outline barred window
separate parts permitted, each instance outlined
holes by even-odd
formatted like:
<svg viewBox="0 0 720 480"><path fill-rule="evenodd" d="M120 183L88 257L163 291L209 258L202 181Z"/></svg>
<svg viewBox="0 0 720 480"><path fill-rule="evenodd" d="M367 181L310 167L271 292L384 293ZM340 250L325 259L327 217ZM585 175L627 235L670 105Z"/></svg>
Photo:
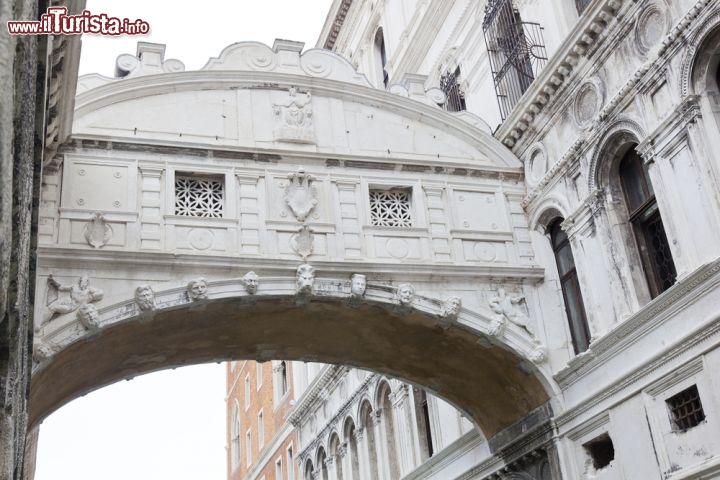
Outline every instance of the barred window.
<svg viewBox="0 0 720 480"><path fill-rule="evenodd" d="M667 399L666 403L670 412L671 420L674 431L686 431L698 425L705 420L705 416L698 390L696 384Z"/></svg>
<svg viewBox="0 0 720 480"><path fill-rule="evenodd" d="M410 191L401 189L394 189L390 190L370 190L370 204L371 224L375 226L404 227L411 227L412 225L410 202Z"/></svg>
<svg viewBox="0 0 720 480"><path fill-rule="evenodd" d="M202 217L221 218L223 213L224 187L222 177L204 177L184 175L176 175L175 180L175 215L193 217Z"/></svg>

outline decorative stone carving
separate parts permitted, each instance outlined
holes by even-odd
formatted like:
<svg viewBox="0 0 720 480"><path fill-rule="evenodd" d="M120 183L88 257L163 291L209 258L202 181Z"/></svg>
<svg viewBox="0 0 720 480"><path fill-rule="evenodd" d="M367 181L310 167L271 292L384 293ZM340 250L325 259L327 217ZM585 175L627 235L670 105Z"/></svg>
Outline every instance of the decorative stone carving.
<svg viewBox="0 0 720 480"><path fill-rule="evenodd" d="M37 363L41 362L52 357L56 353L56 349L52 346L47 343L40 341L36 341L33 345L33 360Z"/></svg>
<svg viewBox="0 0 720 480"><path fill-rule="evenodd" d="M505 327L507 322L504 316L498 314L490 323L488 330L489 334L494 337L501 337L504 333Z"/></svg>
<svg viewBox="0 0 720 480"><path fill-rule="evenodd" d="M358 307L361 304L364 298L365 293L367 284L367 280L365 275L356 273L351 275L350 284L350 297L348 302L350 306Z"/></svg>
<svg viewBox="0 0 720 480"><path fill-rule="evenodd" d="M95 248L100 248L106 245L112 237L113 231L110 225L106 221L104 215L100 212L96 212L93 217L84 228L84 237L89 245Z"/></svg>
<svg viewBox="0 0 720 480"><path fill-rule="evenodd" d="M154 291L152 289L149 285L141 285L136 288L134 296L135 301L141 311L151 311L156 308L155 297Z"/></svg>
<svg viewBox="0 0 720 480"><path fill-rule="evenodd" d="M651 50L660 40L667 31L669 25L665 11L665 7L658 3L646 5L639 17L636 24L635 35L636 43L640 52L644 54Z"/></svg>
<svg viewBox="0 0 720 480"><path fill-rule="evenodd" d="M515 295L508 295L503 287L498 288L497 295L489 300L489 305L492 311L502 316L509 321L523 328L534 337L534 333L528 323L529 319L525 314L518 306L521 302L525 301L525 297L521 294Z"/></svg>
<svg viewBox="0 0 720 480"><path fill-rule="evenodd" d="M259 278L257 274L253 271L249 271L242 277L242 281L244 285L246 291L249 295L253 295L257 292L259 285Z"/></svg>
<svg viewBox="0 0 720 480"><path fill-rule="evenodd" d="M543 345L536 341L535 340L535 345L533 349L528 356L529 360L536 364L539 364L545 362L547 358L547 349Z"/></svg>
<svg viewBox="0 0 720 480"><path fill-rule="evenodd" d="M81 306L85 304L97 302L103 298L104 293L102 290L89 286L89 279L87 275L80 277L77 285L64 286L55 280L50 274L47 280L47 289L46 304L50 314L41 324L40 327L56 315L65 314L75 311ZM68 298L60 298L59 293L68 292Z"/></svg>
<svg viewBox="0 0 720 480"><path fill-rule="evenodd" d="M99 315L94 305L88 303L81 305L78 309L76 316L79 322L88 330L95 330L99 328Z"/></svg>
<svg viewBox="0 0 720 480"><path fill-rule="evenodd" d="M287 98L273 104L273 109L276 120L276 126L274 132L274 136L275 140L296 143L315 143L313 128L311 97L311 93L301 93L297 91L296 87L290 87Z"/></svg>
<svg viewBox="0 0 720 480"><path fill-rule="evenodd" d="M284 198L285 202L298 221L303 222L318 203L316 190L310 186L310 182L315 178L305 172L301 167L297 172L287 175L290 181L286 187Z"/></svg>
<svg viewBox="0 0 720 480"><path fill-rule="evenodd" d="M575 100L574 109L574 114L577 124L583 127L588 126L591 120L595 117L602 106L603 97L600 90L594 82L589 81L580 87Z"/></svg>
<svg viewBox="0 0 720 480"><path fill-rule="evenodd" d="M200 277L190 281L187 286L187 294L188 298L192 301L196 301L205 300L208 298L208 287L207 282L204 278Z"/></svg>
<svg viewBox="0 0 720 480"><path fill-rule="evenodd" d="M447 329L451 323L456 321L458 317L460 310L462 306L462 299L458 296L452 296L447 298L443 304L440 315L441 320L440 324L443 329Z"/></svg>
<svg viewBox="0 0 720 480"><path fill-rule="evenodd" d="M399 284L396 290L396 300L401 310L408 310L411 308L414 298L415 292L414 288L411 284L407 283Z"/></svg>
<svg viewBox="0 0 720 480"><path fill-rule="evenodd" d="M290 246L297 254L301 256L304 261L314 252L314 240L313 231L308 225L303 225L297 233L290 238Z"/></svg>
<svg viewBox="0 0 720 480"><path fill-rule="evenodd" d="M302 300L309 300L309 298L313 292L313 287L315 279L315 268L308 264L302 264L297 268L296 275L296 286L298 298Z"/></svg>
<svg viewBox="0 0 720 480"><path fill-rule="evenodd" d="M116 76L128 78L137 76L167 73L181 72L185 70L185 65L180 61L176 59L171 59L165 60L164 55L166 46L163 44L144 42L138 42L137 51L136 55L128 54L124 54L117 57L116 66Z"/></svg>

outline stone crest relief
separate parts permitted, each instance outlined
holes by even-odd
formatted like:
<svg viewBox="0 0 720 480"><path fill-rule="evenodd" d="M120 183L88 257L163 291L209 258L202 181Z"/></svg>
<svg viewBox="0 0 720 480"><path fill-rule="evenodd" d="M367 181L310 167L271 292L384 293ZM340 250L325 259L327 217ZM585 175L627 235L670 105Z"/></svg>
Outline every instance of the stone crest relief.
<svg viewBox="0 0 720 480"><path fill-rule="evenodd" d="M296 143L315 143L313 127L311 97L310 93L299 93L295 87L290 87L287 97L279 101L273 103L273 110L275 117L274 139L280 141Z"/></svg>
<svg viewBox="0 0 720 480"><path fill-rule="evenodd" d="M100 248L106 245L112 237L113 233L111 226L107 223L103 214L99 212L96 212L90 222L85 225L84 232L84 236L88 244L95 248Z"/></svg>
<svg viewBox="0 0 720 480"><path fill-rule="evenodd" d="M302 168L295 173L288 175L290 181L285 189L284 201L298 221L303 222L318 203L316 189L309 185L315 179L310 175L306 174Z"/></svg>
<svg viewBox="0 0 720 480"><path fill-rule="evenodd" d="M313 231L308 225L303 225L298 232L291 237L290 241L290 245L293 250L305 260L314 252L314 240Z"/></svg>

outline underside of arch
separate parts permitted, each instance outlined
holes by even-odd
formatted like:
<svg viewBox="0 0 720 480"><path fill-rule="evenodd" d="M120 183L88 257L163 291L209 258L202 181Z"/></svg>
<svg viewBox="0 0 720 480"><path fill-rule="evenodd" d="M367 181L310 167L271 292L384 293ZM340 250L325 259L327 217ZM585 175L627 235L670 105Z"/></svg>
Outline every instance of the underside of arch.
<svg viewBox="0 0 720 480"><path fill-rule="evenodd" d="M335 299L317 299L306 305L297 306L293 297L248 303L229 298L154 312L151 317L141 316L110 326L71 344L59 352L33 375L30 396L30 422L35 424L67 402L100 387L141 374L178 366L235 359L288 359L350 365L401 378L426 388L465 411L489 437L517 421L549 399L536 373L528 370L528 363L506 348L487 342L479 342L476 334L459 328L441 329L433 318L421 312L400 312L387 305L367 304L352 308Z"/></svg>

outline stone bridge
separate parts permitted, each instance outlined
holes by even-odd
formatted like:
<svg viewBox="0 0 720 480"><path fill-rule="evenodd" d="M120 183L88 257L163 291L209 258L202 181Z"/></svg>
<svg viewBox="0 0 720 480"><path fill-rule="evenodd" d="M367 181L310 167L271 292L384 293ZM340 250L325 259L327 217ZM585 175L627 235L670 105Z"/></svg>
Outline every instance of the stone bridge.
<svg viewBox="0 0 720 480"><path fill-rule="evenodd" d="M140 43L137 54L118 57L118 78L89 75L80 79L71 138L45 168L41 196L34 360L30 399L30 425L35 425L66 402L112 382L161 369L202 362L276 358L346 364L381 372L421 385L468 413L489 439L544 405L544 412L562 409L551 375L571 354L555 273L544 272L535 252L553 259L546 237L530 228L520 203L526 192L521 163L491 135L481 120L467 113L451 114L438 107L444 94L423 88L424 78L410 75L388 92L376 90L346 60L328 51L308 50L301 55L302 44L278 40L272 48L252 42L231 45L199 71L185 71L182 62L164 59L164 46Z"/></svg>

